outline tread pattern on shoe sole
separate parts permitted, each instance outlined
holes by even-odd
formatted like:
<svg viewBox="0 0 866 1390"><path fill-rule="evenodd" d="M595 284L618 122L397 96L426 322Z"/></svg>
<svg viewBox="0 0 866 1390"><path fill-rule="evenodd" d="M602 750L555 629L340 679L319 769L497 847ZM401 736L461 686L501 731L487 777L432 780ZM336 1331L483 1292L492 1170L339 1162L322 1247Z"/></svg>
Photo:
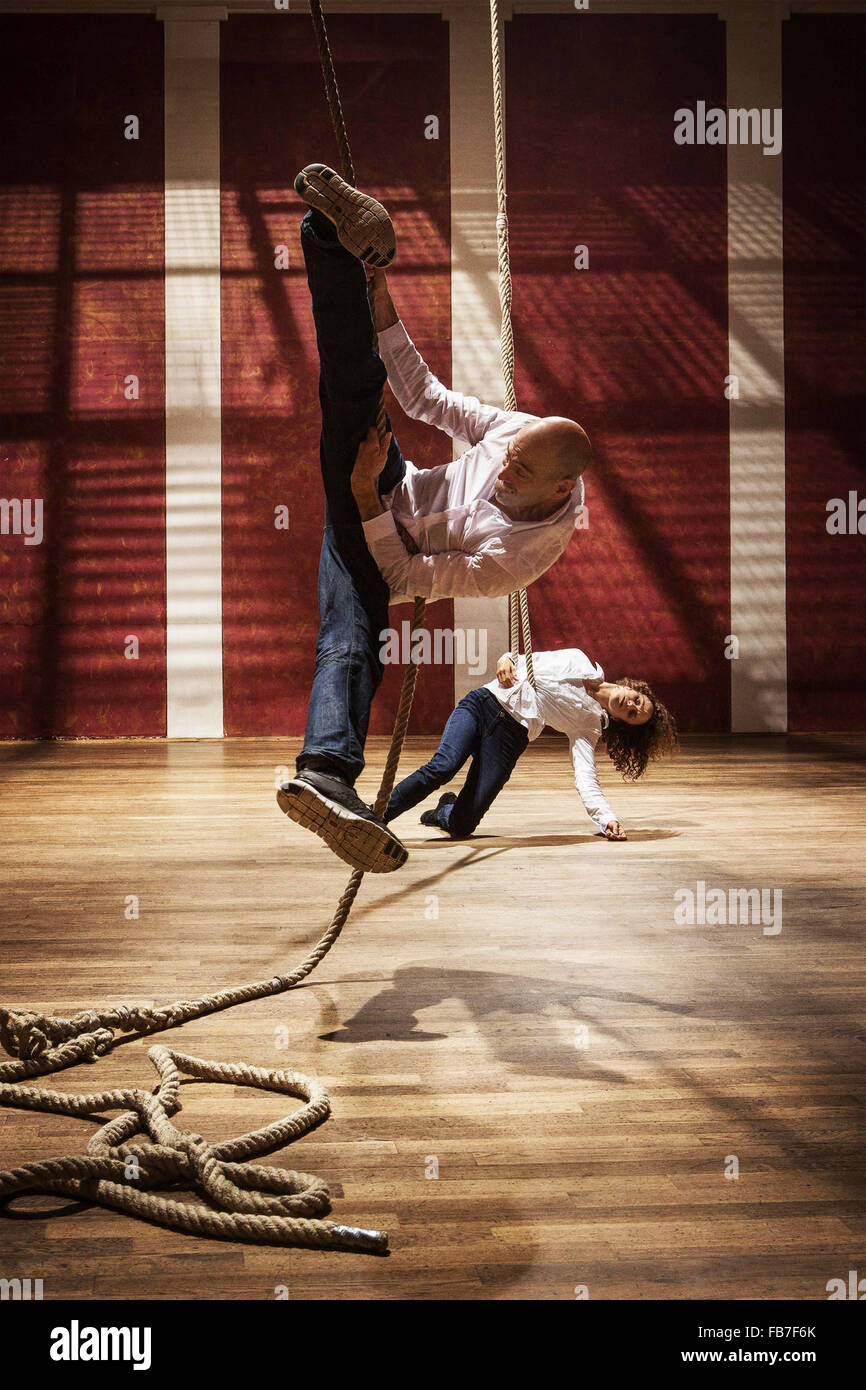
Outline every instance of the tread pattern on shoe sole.
<svg viewBox="0 0 866 1390"><path fill-rule="evenodd" d="M380 268L385 268L393 261L396 251L395 245L385 252L381 250L382 243L395 243L395 235L391 221L387 213L375 199L352 188L333 171L323 166L310 165L297 176L295 186L300 195L311 201L307 194L308 188L315 199L310 205L316 206L334 221L341 242L363 261ZM326 183L326 187L321 188L308 176L311 172Z"/></svg>
<svg viewBox="0 0 866 1390"><path fill-rule="evenodd" d="M289 784L287 791L278 791L278 801L282 810L295 822L318 835L339 858L352 867L375 873L390 872L402 866L408 857L408 852L390 833L337 805L309 786Z"/></svg>

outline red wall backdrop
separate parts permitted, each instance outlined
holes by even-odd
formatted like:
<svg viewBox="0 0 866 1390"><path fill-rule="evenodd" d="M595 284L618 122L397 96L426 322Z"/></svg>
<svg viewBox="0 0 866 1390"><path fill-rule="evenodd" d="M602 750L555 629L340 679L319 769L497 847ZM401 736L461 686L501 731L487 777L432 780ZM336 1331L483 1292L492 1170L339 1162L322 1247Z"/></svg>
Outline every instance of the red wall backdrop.
<svg viewBox="0 0 866 1390"><path fill-rule="evenodd" d="M0 103L0 496L44 500L43 544L26 546L21 536L0 534L0 737L155 735L165 734L163 52L162 26L151 17L0 16L3 75ZM123 380L131 373L140 379L140 399L125 400ZM131 113L140 119L140 139L124 139L124 119ZM139 660L124 658L129 635L139 638Z"/></svg>
<svg viewBox="0 0 866 1390"><path fill-rule="evenodd" d="M796 16L783 25L785 321L789 726L793 731L862 730L866 722L866 535L827 533L827 501L856 492L858 500L866 499L866 132L862 109L866 46L866 16Z"/></svg>
<svg viewBox="0 0 866 1390"><path fill-rule="evenodd" d="M725 148L675 146L672 113L699 100L724 106L724 26L714 17L613 15L516 16L506 27L509 174L519 401L532 411L572 413L588 426L597 454L587 478L590 526L531 594L536 645L581 644L615 673L645 674L675 709L685 730L729 727L729 667L723 651L729 621ZM0 534L0 737L161 735L165 734L163 44L161 25L150 16L0 16L4 72L0 114L0 498L43 499L45 535L40 547ZM225 731L242 735L302 732L317 623L315 584L321 521L315 345L296 228L303 208L291 189L295 171L310 159L336 159L308 15L235 16L222 25ZM797 16L783 24L789 712L792 730L864 728L866 536L826 533L829 498L866 495L863 459L866 335L864 129L858 118L866 31L864 16ZM328 21L360 180L394 207L401 236L394 297L427 360L446 381L450 374L448 28L438 16L333 16ZM424 670L412 729L438 732L452 704L451 668ZM393 413L404 451L422 465L448 460L449 442ZM401 670L390 669L372 719L375 732L389 728ZM451 604L431 608L433 626L453 624ZM273 528L276 505L290 507L290 531ZM589 246L589 270L572 268L576 245ZM126 115L139 116L140 139L123 139ZM124 377L139 377L140 400L125 400ZM423 138L426 116L439 116L439 141ZM274 268L276 245L289 246L289 269ZM129 635L141 643L137 662L123 657Z"/></svg>
<svg viewBox="0 0 866 1390"><path fill-rule="evenodd" d="M319 416L315 338L298 232L305 205L292 190L296 172L310 161L338 162L309 16L233 16L221 28L224 647L225 726L227 734L303 733L317 631L316 577L324 511L318 459ZM450 372L449 58L447 25L436 16L333 16L328 27L358 181L393 211L399 235L398 259L390 276L394 299L419 349L435 372L447 382ZM440 730L453 704L453 668L426 667L418 684L410 731ZM450 460L447 438L406 419L390 401L393 423L404 453L421 467ZM387 732L393 719L403 667L389 667L373 709L371 732ZM453 626L451 601L429 606L429 626ZM290 509L289 531L274 529L274 508L283 503ZM425 116L439 116L439 140L425 139ZM274 269L275 248L282 244L289 249L289 269ZM391 609L392 625L412 616L410 606Z"/></svg>
<svg viewBox="0 0 866 1390"><path fill-rule="evenodd" d="M726 149L674 144L674 111L699 101L725 106L725 27L714 17L580 15L517 15L507 27L508 167L518 401L534 413L572 415L586 426L596 454L586 476L589 528L578 532L565 556L532 587L531 606L535 646L579 645L601 662L609 676L643 675L671 705L685 730L726 730L730 719L729 670L723 647L729 628L729 492L727 372ZM574 247L589 248L589 269L574 270Z"/></svg>

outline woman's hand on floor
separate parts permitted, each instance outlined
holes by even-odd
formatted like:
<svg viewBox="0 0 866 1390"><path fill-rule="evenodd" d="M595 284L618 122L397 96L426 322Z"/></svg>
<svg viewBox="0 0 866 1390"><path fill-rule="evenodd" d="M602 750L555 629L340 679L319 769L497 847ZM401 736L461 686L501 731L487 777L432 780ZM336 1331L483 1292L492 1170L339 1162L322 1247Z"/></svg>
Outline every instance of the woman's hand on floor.
<svg viewBox="0 0 866 1390"><path fill-rule="evenodd" d="M626 841L627 837L625 830L618 821L611 821L607 826L604 833L606 838L610 840Z"/></svg>

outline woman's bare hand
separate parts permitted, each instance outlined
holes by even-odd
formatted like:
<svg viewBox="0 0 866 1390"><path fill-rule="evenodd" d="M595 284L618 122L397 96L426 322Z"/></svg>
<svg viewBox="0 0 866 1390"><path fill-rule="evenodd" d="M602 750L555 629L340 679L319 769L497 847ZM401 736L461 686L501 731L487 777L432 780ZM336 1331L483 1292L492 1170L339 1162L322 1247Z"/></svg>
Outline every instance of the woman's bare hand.
<svg viewBox="0 0 866 1390"><path fill-rule="evenodd" d="M517 673L514 664L509 657L502 657L498 663L497 668L497 678L500 685L506 688L510 688L516 684Z"/></svg>

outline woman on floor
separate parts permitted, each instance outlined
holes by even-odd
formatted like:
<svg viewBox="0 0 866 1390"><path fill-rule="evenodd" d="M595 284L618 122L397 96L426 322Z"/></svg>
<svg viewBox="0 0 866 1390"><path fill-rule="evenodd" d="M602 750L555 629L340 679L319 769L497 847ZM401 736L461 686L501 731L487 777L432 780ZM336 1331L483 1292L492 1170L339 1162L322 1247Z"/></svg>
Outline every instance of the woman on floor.
<svg viewBox="0 0 866 1390"><path fill-rule="evenodd" d="M528 681L525 657L505 653L498 662L496 680L470 692L458 704L447 723L439 746L432 759L394 787L384 819L389 823L453 779L470 756L472 761L462 791L441 796L436 807L421 815L421 824L437 826L454 838L464 838L472 834L507 781L524 749L549 725L568 736L577 790L591 819L609 840L626 840L626 832L603 796L596 769L595 748L600 739L618 772L627 780L636 780L644 774L650 761L671 750L677 741L674 718L643 681L625 676L615 683L607 682L602 668L576 648L533 654L536 688Z"/></svg>

